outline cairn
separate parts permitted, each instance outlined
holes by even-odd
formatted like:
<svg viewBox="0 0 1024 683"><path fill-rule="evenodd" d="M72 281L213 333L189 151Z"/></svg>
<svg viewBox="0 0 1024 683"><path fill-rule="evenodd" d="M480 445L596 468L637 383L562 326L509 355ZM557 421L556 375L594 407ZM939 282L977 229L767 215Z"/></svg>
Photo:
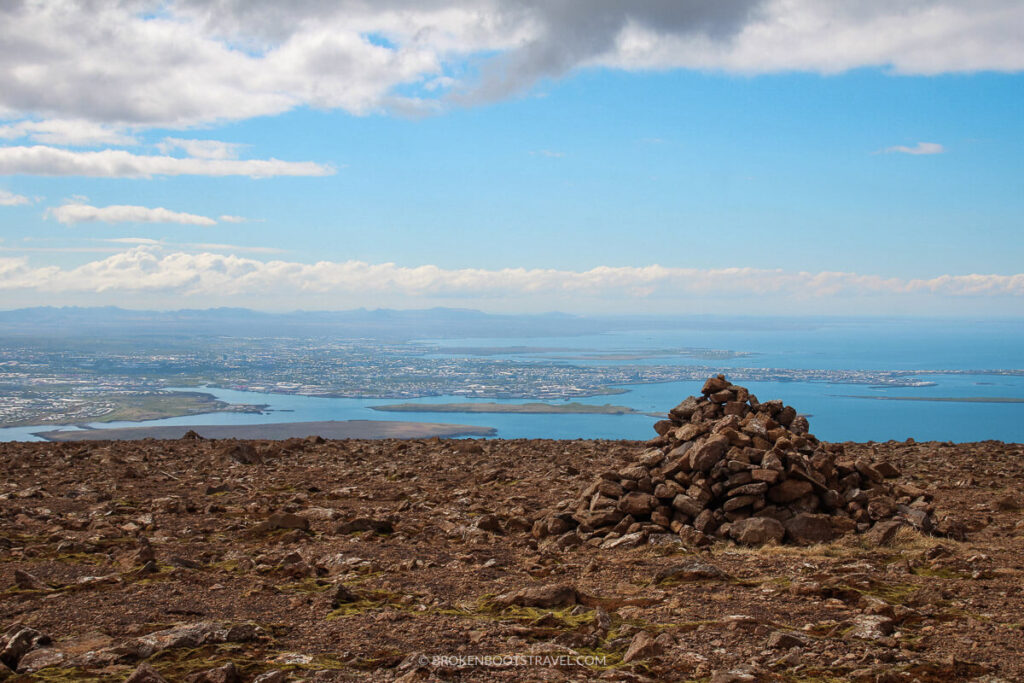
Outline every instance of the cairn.
<svg viewBox="0 0 1024 683"><path fill-rule="evenodd" d="M826 542L847 532L872 533L885 543L900 525L907 524L929 533L933 525L930 495L911 484L895 482L900 472L889 463L844 457L843 445L820 443L809 431L808 419L778 400L764 402L719 375L706 380L700 397L690 396L654 425L657 435L635 461L618 470L603 472L570 506L536 520L533 536L575 536L561 545L583 541L604 547L624 545L627 537L641 540L652 534L676 533L690 545L704 545L719 537L754 546L769 542L803 544Z"/></svg>

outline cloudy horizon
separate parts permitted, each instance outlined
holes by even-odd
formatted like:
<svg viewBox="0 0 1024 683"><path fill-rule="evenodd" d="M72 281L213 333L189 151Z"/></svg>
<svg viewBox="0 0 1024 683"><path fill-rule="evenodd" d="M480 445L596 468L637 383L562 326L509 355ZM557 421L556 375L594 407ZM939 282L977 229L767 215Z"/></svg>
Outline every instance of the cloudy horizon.
<svg viewBox="0 0 1024 683"><path fill-rule="evenodd" d="M446 302L492 311L730 311L1024 315L1024 242L1021 238L1024 80L1024 7L1010 1L865 2L790 0L608 2L504 0L274 3L267 1L40 0L6 3L0 14L0 308L77 302L236 303L259 308L379 305L407 308Z"/></svg>

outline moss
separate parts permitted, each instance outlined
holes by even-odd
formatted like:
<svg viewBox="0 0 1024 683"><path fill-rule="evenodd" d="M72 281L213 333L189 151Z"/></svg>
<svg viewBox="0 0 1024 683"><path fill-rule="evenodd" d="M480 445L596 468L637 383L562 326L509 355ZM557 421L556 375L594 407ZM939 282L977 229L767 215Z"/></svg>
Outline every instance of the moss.
<svg viewBox="0 0 1024 683"><path fill-rule="evenodd" d="M331 589L333 585L330 581L317 578L308 578L296 582L279 585L277 588L282 591L309 594L313 594L327 591Z"/></svg>
<svg viewBox="0 0 1024 683"><path fill-rule="evenodd" d="M109 680L109 676L99 676L77 667L48 667L35 672L32 676L32 680L49 681L100 681Z"/></svg>
<svg viewBox="0 0 1024 683"><path fill-rule="evenodd" d="M930 578L957 579L968 578L967 574L946 568L936 568L921 566L912 568L911 572L915 575Z"/></svg>

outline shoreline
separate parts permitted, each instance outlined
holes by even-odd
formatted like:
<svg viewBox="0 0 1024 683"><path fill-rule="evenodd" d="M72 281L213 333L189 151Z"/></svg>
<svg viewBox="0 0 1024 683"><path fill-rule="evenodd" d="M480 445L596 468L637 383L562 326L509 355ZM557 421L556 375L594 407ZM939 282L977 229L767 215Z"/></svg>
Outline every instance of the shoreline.
<svg viewBox="0 0 1024 683"><path fill-rule="evenodd" d="M51 442L108 441L126 441L147 439L168 440L180 439L191 430L206 439L251 439L280 440L318 436L328 439L407 439L467 437L491 437L497 434L496 428L456 424L394 421L348 420L234 425L186 425L77 430L72 431L46 430L32 433L33 435Z"/></svg>

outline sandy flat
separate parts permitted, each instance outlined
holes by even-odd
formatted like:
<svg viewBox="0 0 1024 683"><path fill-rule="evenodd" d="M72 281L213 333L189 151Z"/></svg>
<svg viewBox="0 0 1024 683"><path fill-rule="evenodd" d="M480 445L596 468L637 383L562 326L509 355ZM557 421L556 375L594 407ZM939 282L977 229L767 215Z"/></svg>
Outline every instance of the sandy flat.
<svg viewBox="0 0 1024 683"><path fill-rule="evenodd" d="M54 430L38 432L34 434L50 441L131 440L148 438L161 439L178 439L191 430L206 438L270 439L277 440L314 435L329 439L376 439L395 438L404 439L463 436L491 436L497 433L493 428L458 424L391 421L351 420L240 425L195 425L161 426L64 431Z"/></svg>

